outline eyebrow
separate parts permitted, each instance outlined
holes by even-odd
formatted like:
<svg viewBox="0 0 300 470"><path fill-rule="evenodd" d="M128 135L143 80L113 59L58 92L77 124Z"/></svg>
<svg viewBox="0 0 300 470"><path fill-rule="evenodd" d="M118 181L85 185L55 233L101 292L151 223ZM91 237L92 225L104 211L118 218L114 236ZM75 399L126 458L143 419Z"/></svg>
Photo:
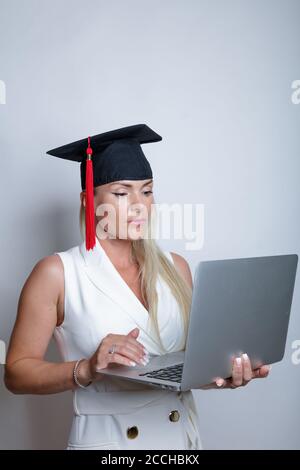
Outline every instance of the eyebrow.
<svg viewBox="0 0 300 470"><path fill-rule="evenodd" d="M121 186L130 187L134 186L132 184L122 183L114 183L110 186L118 185ZM145 182L141 187L145 187L144 186L153 182L153 180L149 180Z"/></svg>

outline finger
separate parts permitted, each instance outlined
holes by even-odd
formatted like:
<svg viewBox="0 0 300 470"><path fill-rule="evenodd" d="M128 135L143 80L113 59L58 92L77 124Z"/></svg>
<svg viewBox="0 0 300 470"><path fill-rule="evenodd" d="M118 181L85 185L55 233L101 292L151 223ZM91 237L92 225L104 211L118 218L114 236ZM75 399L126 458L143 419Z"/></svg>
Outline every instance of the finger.
<svg viewBox="0 0 300 470"><path fill-rule="evenodd" d="M237 386L241 386L243 383L243 366L242 362L241 357L236 357L234 361L234 363L232 373L232 381L233 385Z"/></svg>
<svg viewBox="0 0 300 470"><path fill-rule="evenodd" d="M139 328L135 327L137 328L132 329L128 334L129 335L135 337L139 335Z"/></svg>
<svg viewBox="0 0 300 470"><path fill-rule="evenodd" d="M215 380L215 382L218 388L221 388L223 385L224 387L225 381L223 378L219 377Z"/></svg>
<svg viewBox="0 0 300 470"><path fill-rule="evenodd" d="M108 349L113 344L117 344L121 345L126 344L130 344L136 350L138 354L143 355L144 352L147 352L146 348L139 342L134 338L130 336L126 335L111 334L106 337L106 344L108 344Z"/></svg>
<svg viewBox="0 0 300 470"><path fill-rule="evenodd" d="M137 363L145 365L147 364L144 354L141 354L139 349L132 345L127 343L123 343L116 346L115 352L116 352L120 355L124 356L129 359Z"/></svg>
<svg viewBox="0 0 300 470"><path fill-rule="evenodd" d="M246 382L250 381L252 378L252 368L249 356L245 353L242 355L243 365L243 377Z"/></svg>
<svg viewBox="0 0 300 470"><path fill-rule="evenodd" d="M268 375L270 371L272 366L270 365L262 365L260 369L260 373L261 377L265 377L268 376Z"/></svg>
<svg viewBox="0 0 300 470"><path fill-rule="evenodd" d="M111 363L115 363L127 366L136 366L136 362L132 360L125 356L115 352L116 353L110 354L108 354L108 364Z"/></svg>
<svg viewBox="0 0 300 470"><path fill-rule="evenodd" d="M233 380L232 382L232 378L224 378L226 379L221 379L223 380L223 384L219 387L217 388L229 388L234 389L238 387L238 385L234 385Z"/></svg>
<svg viewBox="0 0 300 470"><path fill-rule="evenodd" d="M258 368L253 370L253 378L263 378L267 377L271 369L271 365L264 365Z"/></svg>
<svg viewBox="0 0 300 470"><path fill-rule="evenodd" d="M126 336L122 339L124 339L124 342L128 343L134 347L139 349L140 350L140 354L144 354L142 353L147 352L146 348L138 341L133 338L129 336Z"/></svg>
<svg viewBox="0 0 300 470"><path fill-rule="evenodd" d="M239 387L239 385L235 385L232 380L231 378L230 380L226 380L226 388L229 388L234 389Z"/></svg>
<svg viewBox="0 0 300 470"><path fill-rule="evenodd" d="M129 340L125 338L121 341L120 345L128 348L134 351L136 355L143 356L145 355L145 350L144 348L139 346L137 343L129 341Z"/></svg>
<svg viewBox="0 0 300 470"><path fill-rule="evenodd" d="M145 365L149 360L149 355L144 352L141 353L139 348L136 348L132 346L133 345L127 343L123 346L124 348L124 355L128 355L129 351L132 355L131 358L135 361Z"/></svg>

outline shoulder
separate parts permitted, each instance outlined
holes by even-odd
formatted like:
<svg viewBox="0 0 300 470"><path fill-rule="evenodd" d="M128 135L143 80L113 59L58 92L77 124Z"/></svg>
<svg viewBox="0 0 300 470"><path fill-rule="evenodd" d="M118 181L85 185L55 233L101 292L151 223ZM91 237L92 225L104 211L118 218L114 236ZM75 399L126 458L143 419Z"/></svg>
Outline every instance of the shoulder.
<svg viewBox="0 0 300 470"><path fill-rule="evenodd" d="M56 254L52 254L41 259L36 263L32 271L32 273L38 274L49 277L54 277L58 276L63 273L63 265L60 256Z"/></svg>
<svg viewBox="0 0 300 470"><path fill-rule="evenodd" d="M45 297L51 296L55 296L59 295L63 286L64 280L64 274L62 261L61 261L59 256L55 254L52 254L41 259L35 264L24 285L22 290L22 294L29 292L42 292Z"/></svg>
<svg viewBox="0 0 300 470"><path fill-rule="evenodd" d="M184 257L176 253L172 252L170 252L174 261L175 266L190 286L192 288L193 288L193 284L192 275L189 264L188 263Z"/></svg>
<svg viewBox="0 0 300 470"><path fill-rule="evenodd" d="M69 267L74 262L80 257L80 248L78 245L72 247L65 251L56 252L37 261L26 281L26 284L34 285L35 288L38 287L48 288L50 294L56 294L58 291L60 297L64 297L65 271L65 264L67 263Z"/></svg>

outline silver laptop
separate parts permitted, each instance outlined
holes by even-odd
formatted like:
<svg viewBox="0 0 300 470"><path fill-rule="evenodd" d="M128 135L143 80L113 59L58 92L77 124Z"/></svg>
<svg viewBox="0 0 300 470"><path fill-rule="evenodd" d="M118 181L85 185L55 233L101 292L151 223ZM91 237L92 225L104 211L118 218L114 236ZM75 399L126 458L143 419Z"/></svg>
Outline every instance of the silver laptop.
<svg viewBox="0 0 300 470"><path fill-rule="evenodd" d="M252 368L256 368L263 364L269 364L281 361L284 355L294 288L298 259L296 254L217 260L200 261L196 266L186 349L181 351L152 356L146 366L138 364L134 367L115 364L101 370L101 373L146 383L152 386L178 391L183 391L198 388L212 382L218 377L227 378L231 376L232 358L246 352L251 360Z"/></svg>

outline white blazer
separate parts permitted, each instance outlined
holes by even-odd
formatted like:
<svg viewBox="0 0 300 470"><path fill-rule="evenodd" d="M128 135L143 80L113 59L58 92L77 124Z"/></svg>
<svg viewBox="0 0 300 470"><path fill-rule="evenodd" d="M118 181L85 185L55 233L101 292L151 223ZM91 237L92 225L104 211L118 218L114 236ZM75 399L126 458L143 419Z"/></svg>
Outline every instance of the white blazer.
<svg viewBox="0 0 300 470"><path fill-rule="evenodd" d="M155 389L148 385L116 377L104 376L103 379L90 385L86 389L78 388L73 391L73 404L74 412L67 449L202 449L199 428L199 421L192 391L178 392L162 389ZM96 245L94 250L86 251L85 242L66 251L57 253L63 262L65 287L64 310L64 322L55 328L54 335L63 361L72 361L82 358L88 358L95 352L103 338L110 333L126 335L133 328L138 327L140 332L137 338L152 355L163 353L158 342L148 330L149 313L118 272L104 250L96 236ZM165 281L159 276L157 283L158 303L158 320L162 342L169 352L184 349L183 321L175 298ZM174 263L170 252L163 252Z"/></svg>

